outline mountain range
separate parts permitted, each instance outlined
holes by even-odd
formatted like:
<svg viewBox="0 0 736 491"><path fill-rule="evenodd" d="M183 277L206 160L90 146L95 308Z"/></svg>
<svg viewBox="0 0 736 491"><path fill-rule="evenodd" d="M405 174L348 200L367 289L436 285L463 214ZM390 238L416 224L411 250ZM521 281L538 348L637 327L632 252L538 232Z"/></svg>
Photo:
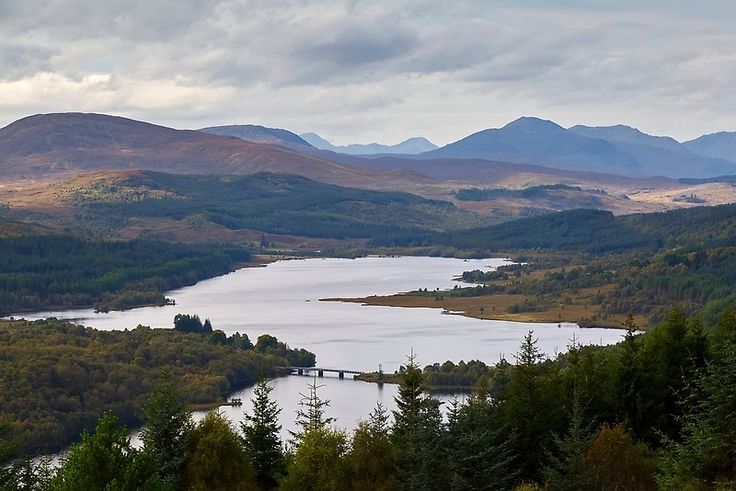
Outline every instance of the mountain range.
<svg viewBox="0 0 736 491"><path fill-rule="evenodd" d="M343 146L336 146L315 133L304 133L299 136L305 140L314 147L323 150L354 155L403 154L412 155L437 149L439 147L425 138L421 137L410 138L395 145L386 145L377 143L363 144L354 144Z"/></svg>
<svg viewBox="0 0 736 491"><path fill-rule="evenodd" d="M553 122L531 117L520 118L501 128L483 130L440 148L416 154L397 155L397 151L415 151L432 144L422 139L412 139L395 146L378 145L373 150L383 150L387 155L355 155L316 148L314 138L308 135L303 138L291 131L254 125L234 125L204 128L200 130L180 130L105 114L60 113L29 116L0 129L0 178L36 178L98 170L137 168L169 173L239 175L265 171L294 174L329 183L379 189L402 189L403 185L442 181L496 183L497 178L510 185L529 185L552 182L605 184L626 179L652 176L706 178L736 174L736 162L723 158L736 155L736 133L720 133L681 143L671 138L648 135L636 129L621 125L605 127L574 126L567 129Z"/></svg>
<svg viewBox="0 0 736 491"><path fill-rule="evenodd" d="M631 176L702 177L732 174L736 173L736 162L694 153L687 147L670 138L652 136L626 126L598 127L577 126L567 129L553 122L532 117L522 117L501 128L482 130L441 148L417 155L424 159L449 158L469 158L533 164L570 170L599 172Z"/></svg>

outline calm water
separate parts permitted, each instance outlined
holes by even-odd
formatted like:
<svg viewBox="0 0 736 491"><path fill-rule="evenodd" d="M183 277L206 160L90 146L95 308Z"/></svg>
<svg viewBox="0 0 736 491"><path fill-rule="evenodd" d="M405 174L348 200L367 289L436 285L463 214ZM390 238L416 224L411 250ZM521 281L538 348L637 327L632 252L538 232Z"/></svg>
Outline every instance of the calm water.
<svg viewBox="0 0 736 491"><path fill-rule="evenodd" d="M621 340L622 331L602 329L581 329L574 324L535 324L473 319L456 315L443 315L440 309L409 309L320 301L327 297L347 297L388 294L424 288L450 288L457 283L452 279L466 270L494 268L506 262L502 259L467 260L447 258L408 257L369 257L357 259L316 259L280 261L261 268L248 268L167 293L177 301L175 306L141 308L128 311L96 314L90 309L38 313L25 318L55 317L72 320L100 329L131 329L141 324L157 327L171 327L175 313L188 313L211 319L214 328L230 333L247 333L253 341L261 334L269 333L296 347L303 347L316 353L318 366L359 370L376 370L380 363L385 371L393 371L406 361L406 356L413 348L421 365L450 360L480 359L491 364L504 354L510 361L525 334L532 328L542 350L551 355L563 350L574 335L581 343L610 344ZM380 389L375 385L333 378L320 379L322 396L332 401L331 415L338 418L338 426L351 428L357 419L366 417L377 401L391 408L396 388L387 385ZM288 377L274 381L274 394L283 408L282 425L292 427L300 392L306 393L308 377ZM251 396L248 389L234 396L243 398L244 407L221 409L234 420L239 420Z"/></svg>

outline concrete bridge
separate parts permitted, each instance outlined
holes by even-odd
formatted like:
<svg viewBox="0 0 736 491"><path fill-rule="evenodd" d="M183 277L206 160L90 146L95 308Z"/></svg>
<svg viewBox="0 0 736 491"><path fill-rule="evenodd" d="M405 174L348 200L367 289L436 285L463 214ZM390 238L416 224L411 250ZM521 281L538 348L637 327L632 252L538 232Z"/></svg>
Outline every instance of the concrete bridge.
<svg viewBox="0 0 736 491"><path fill-rule="evenodd" d="M318 377L324 377L324 373L337 373L339 379L344 379L345 374L359 375L365 372L345 369L319 368L320 367L288 367L292 375L308 375L312 373L316 372Z"/></svg>

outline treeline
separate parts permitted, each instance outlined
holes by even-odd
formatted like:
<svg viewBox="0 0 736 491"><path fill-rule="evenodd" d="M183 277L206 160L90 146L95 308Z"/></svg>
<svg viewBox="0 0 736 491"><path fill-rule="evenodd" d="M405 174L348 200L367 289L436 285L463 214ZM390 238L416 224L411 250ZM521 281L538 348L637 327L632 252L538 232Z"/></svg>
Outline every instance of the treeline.
<svg viewBox="0 0 736 491"><path fill-rule="evenodd" d="M22 237L0 238L0 316L25 311L94 306L100 310L121 309L150 304L163 305L166 301L163 291L193 284L200 280L229 272L239 263L249 261L251 257L248 250L240 246L192 245L143 240L125 241L88 240L67 236L30 236Z"/></svg>
<svg viewBox="0 0 736 491"><path fill-rule="evenodd" d="M484 189L478 188L465 188L458 190L455 194L456 199L463 201L487 201L505 198L520 198L525 199L544 198L551 195L550 191L564 190L577 191L583 191L582 187L559 183L555 184L532 186L520 189L496 188L488 188ZM597 194L607 194L602 190L597 189L585 191Z"/></svg>
<svg viewBox="0 0 736 491"><path fill-rule="evenodd" d="M182 394L182 402L189 404L222 402L229 393L252 384L257 378L283 374L283 367L293 365L314 366L315 355L302 349L295 350L270 335L260 336L254 346L245 334L226 335L221 331L188 333L173 329L152 329L144 326L128 331L102 331L52 319L40 321L0 321L0 395L0 419L9 424L10 431L22 450L28 452L55 451L77 438L82 429L92 427L102 411L108 410L126 424L138 425L141 420L140 410L147 394L153 389L163 370L187 389Z"/></svg>
<svg viewBox="0 0 736 491"><path fill-rule="evenodd" d="M551 360L539 350L531 332L516 355L515 364L501 363L491 371L483 363L445 364L422 372L413 360L401 370L402 378L392 419L380 405L350 435L333 427L328 402L320 399L315 385L304 398L297 416L298 430L289 442L280 441L279 408L270 398L269 384L261 382L254 393L254 406L238 429L216 412L194 425L170 385L155 390L146 405L142 449L131 449L127 433L109 414L102 417L94 434L87 434L74 446L58 471L46 472L21 460L5 472L26 473L38 489L214 489L355 490L535 489L564 490L732 489L736 482L736 416L732 399L736 393L736 309L725 312L712 335L706 338L698 319L687 319L675 308L664 322L652 331L639 335L631 323L624 341L613 347L581 347L572 341L568 352ZM474 373L486 378L481 390L449 405L443 418L440 402L424 391L428 378L439 371L447 374Z"/></svg>

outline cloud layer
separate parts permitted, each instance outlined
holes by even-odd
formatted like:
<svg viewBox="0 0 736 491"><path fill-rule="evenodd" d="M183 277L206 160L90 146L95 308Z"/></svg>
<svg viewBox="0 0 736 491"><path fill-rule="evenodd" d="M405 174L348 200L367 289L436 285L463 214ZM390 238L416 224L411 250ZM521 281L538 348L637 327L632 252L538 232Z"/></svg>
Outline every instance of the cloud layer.
<svg viewBox="0 0 736 491"><path fill-rule="evenodd" d="M644 8L634 1L468 1L438 2L401 1L161 0L154 2L79 0L48 0L41 7L35 2L0 0L0 124L37 112L76 111L108 112L184 128L229 123L254 123L320 133L339 143L378 141L393 143L414 135L424 135L442 145L479 129L500 125L521 115L538 115L566 124L630 124L654 133L667 134L683 139L723 129L736 130L736 3L724 0L698 2L652 1Z"/></svg>

